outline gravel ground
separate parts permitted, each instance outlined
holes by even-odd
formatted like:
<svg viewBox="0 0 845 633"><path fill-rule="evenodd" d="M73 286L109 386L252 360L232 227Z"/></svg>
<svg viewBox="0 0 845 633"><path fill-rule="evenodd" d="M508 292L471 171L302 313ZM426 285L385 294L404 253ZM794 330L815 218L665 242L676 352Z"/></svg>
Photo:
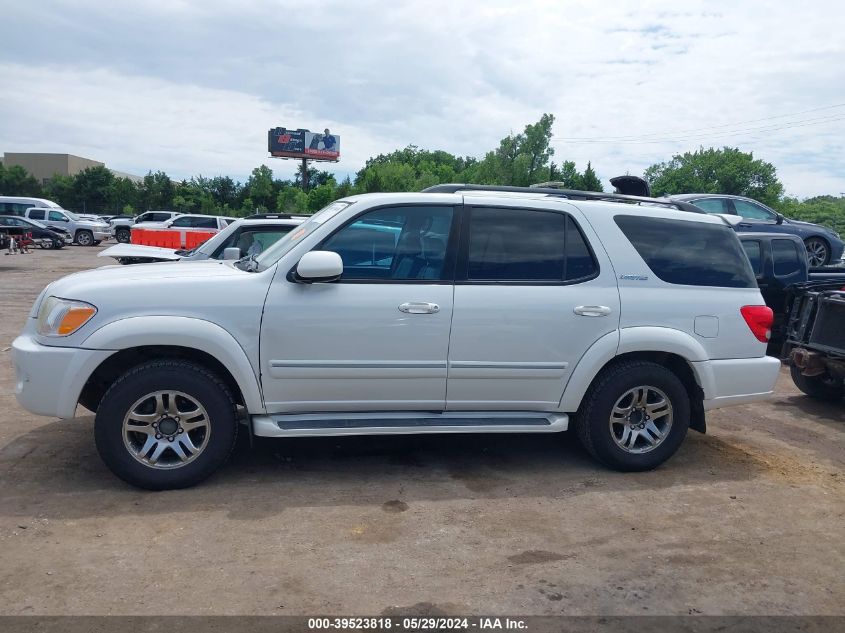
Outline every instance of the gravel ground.
<svg viewBox="0 0 845 633"><path fill-rule="evenodd" d="M0 258L0 406L0 614L389 614L405 612L460 614L832 614L845 615L845 491L843 438L845 406L817 403L800 394L783 372L773 401L711 412L707 436L691 432L679 453L659 470L640 474L615 474L590 461L572 436L449 436L279 440L239 443L231 462L211 480L191 490L151 493L130 488L108 473L94 450L90 414L66 421L31 416L15 403L8 350L38 292L49 282L71 272L104 264L96 248L68 248Z"/></svg>

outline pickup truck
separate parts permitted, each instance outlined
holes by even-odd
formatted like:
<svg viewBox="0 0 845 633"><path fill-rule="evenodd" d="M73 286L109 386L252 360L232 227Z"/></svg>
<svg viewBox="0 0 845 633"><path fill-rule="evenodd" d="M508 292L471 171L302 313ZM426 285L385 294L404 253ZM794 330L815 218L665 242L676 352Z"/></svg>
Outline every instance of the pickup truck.
<svg viewBox="0 0 845 633"><path fill-rule="evenodd" d="M845 269L834 267L820 267L810 268L804 243L800 237L782 233L738 233L739 239L748 257L756 277L758 286L767 306L773 310L774 320L769 350L774 355L778 355L785 340L787 315L787 307L791 286L811 281L829 281L845 283Z"/></svg>
<svg viewBox="0 0 845 633"><path fill-rule="evenodd" d="M782 353L789 363L793 381L800 390L812 397L825 400L841 400L845 392L845 281L822 280L803 283L791 287L787 294L788 319L786 329L787 340Z"/></svg>
<svg viewBox="0 0 845 633"><path fill-rule="evenodd" d="M49 284L36 299L21 335L11 344L17 402L34 414L74 418L78 403L95 413L94 438L100 456L116 475L137 486L154 489L188 487L210 476L229 456L242 423L251 435L274 437L441 433L555 433L571 427L588 453L607 466L624 472L657 468L677 451L690 428L704 433L706 410L765 399L773 393L781 362L765 353L773 320L735 231L723 217L679 212L677 203L647 197L553 189L454 184L433 186L424 192L367 194L336 200L254 257L242 260L112 266L76 273Z"/></svg>

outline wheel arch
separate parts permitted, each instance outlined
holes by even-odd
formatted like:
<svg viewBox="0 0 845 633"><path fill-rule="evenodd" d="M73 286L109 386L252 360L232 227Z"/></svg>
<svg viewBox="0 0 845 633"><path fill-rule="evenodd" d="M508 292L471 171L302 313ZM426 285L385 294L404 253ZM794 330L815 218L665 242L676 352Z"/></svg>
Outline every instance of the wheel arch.
<svg viewBox="0 0 845 633"><path fill-rule="evenodd" d="M135 365L157 358L176 358L190 360L207 367L220 376L231 390L238 403L244 405L250 413L265 412L257 375L244 350L228 332L218 325L199 319L186 317L149 316L123 319L108 324L91 334L82 344L84 348L111 350L115 352L101 363L87 380L80 395L80 402L89 409L97 404L107 388L117 377Z"/></svg>
<svg viewBox="0 0 845 633"><path fill-rule="evenodd" d="M703 401L708 377L700 375L700 370L706 366L707 355L703 347L689 335L681 331L667 328L644 327L640 328L627 328L619 331L618 345L610 346L613 341L608 334L593 344L576 366L567 384L560 402L560 410L573 413L579 409L584 396L595 381L607 368L621 362L633 360L645 360L670 368L683 383L689 397L691 410L690 428L704 433L706 429Z"/></svg>

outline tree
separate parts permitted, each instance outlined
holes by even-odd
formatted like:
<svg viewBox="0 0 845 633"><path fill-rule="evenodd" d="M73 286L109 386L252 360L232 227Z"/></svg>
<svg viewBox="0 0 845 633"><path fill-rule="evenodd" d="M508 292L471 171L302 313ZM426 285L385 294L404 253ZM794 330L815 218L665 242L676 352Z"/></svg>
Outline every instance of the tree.
<svg viewBox="0 0 845 633"><path fill-rule="evenodd" d="M696 151L674 156L670 161L651 165L645 172L645 179L650 182L653 195L668 195L684 193L717 193L747 196L769 205L775 205L783 192L783 187L776 175L776 169L772 164L754 158L752 153L745 153L736 148L726 147L719 149L701 147Z"/></svg>
<svg viewBox="0 0 845 633"><path fill-rule="evenodd" d="M246 184L247 195L257 207L266 210L273 209L275 201L273 177L272 170L264 164L252 170L252 173Z"/></svg>
<svg viewBox="0 0 845 633"><path fill-rule="evenodd" d="M581 177L581 186L577 188L584 191L590 191L603 192L603 186L592 167L590 162L588 162L584 173Z"/></svg>
<svg viewBox="0 0 845 633"><path fill-rule="evenodd" d="M39 196L43 193L41 187L37 180L22 167L15 165L6 167L0 162L0 195L27 196Z"/></svg>
<svg viewBox="0 0 845 633"><path fill-rule="evenodd" d="M150 172L144 177L140 193L141 209L145 210L156 209L168 209L172 207L173 199L175 195L175 186L167 174L161 171L154 172Z"/></svg>
<svg viewBox="0 0 845 633"><path fill-rule="evenodd" d="M544 113L537 123L527 125L522 133L509 135L501 140L499 146L495 151L487 153L484 159L467 170L467 182L482 184L492 184L524 186L548 180L551 172L549 161L554 152L550 145L554 115Z"/></svg>
<svg viewBox="0 0 845 633"><path fill-rule="evenodd" d="M109 210L112 197L112 187L116 178L111 171L102 166L88 167L74 176L73 181L73 194L82 212L91 213L102 213Z"/></svg>

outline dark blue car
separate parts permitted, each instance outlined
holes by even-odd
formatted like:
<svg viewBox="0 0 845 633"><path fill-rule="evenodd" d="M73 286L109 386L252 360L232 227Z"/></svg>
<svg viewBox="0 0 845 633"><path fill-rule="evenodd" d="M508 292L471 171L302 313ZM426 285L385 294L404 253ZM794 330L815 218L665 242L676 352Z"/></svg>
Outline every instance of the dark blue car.
<svg viewBox="0 0 845 633"><path fill-rule="evenodd" d="M839 263L842 258L845 245L837 232L820 225L789 219L759 202L746 197L720 194L682 194L669 196L672 199L690 203L707 213L715 214L719 213L742 216L743 220L735 229L741 232L787 233L801 237L807 250L809 265L813 267Z"/></svg>

